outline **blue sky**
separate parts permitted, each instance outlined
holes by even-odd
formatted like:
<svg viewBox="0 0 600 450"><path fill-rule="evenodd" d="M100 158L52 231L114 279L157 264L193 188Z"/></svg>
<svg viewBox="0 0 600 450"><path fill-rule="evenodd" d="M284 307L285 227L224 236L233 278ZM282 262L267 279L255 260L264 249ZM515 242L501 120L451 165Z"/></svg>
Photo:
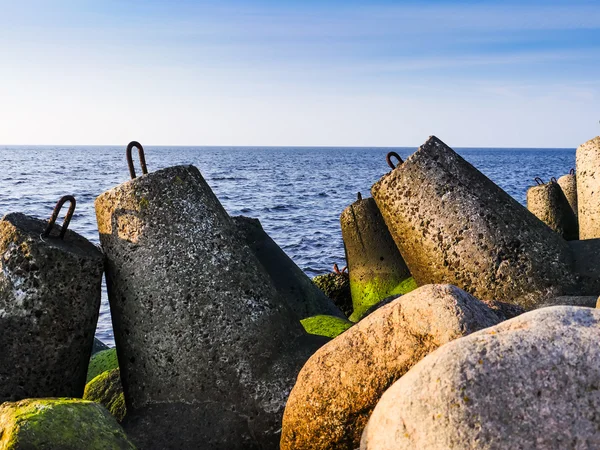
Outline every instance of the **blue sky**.
<svg viewBox="0 0 600 450"><path fill-rule="evenodd" d="M432 133L454 146L574 147L600 132L600 1L491 2L471 1L390 2L328 1L67 1L0 1L0 144L123 144L134 139L149 145L289 145L410 146L421 144Z"/></svg>

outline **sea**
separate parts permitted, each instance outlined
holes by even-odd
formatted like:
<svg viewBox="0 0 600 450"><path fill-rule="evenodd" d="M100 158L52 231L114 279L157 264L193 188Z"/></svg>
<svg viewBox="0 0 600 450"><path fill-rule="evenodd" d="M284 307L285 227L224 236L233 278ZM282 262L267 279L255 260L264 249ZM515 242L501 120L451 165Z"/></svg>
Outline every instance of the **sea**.
<svg viewBox="0 0 600 450"><path fill-rule="evenodd" d="M417 148L345 147L190 147L146 146L145 153L149 172L174 165L191 164L198 168L230 215L241 215L258 218L266 231L306 274L312 276L329 272L335 262L341 267L345 265L339 218L342 211L357 198L358 191L367 198L371 185L390 170L386 162L386 153L395 150L404 160ZM129 179L124 146L0 146L0 216L12 212L21 212L45 219L49 217L60 196L71 194L77 198L77 207L69 228L79 233L95 243L99 243L93 200L101 193ZM495 148L457 148L456 151L519 202L525 205L526 191L538 176L545 181L566 174L575 164L575 149ZM96 336L111 347L114 342L106 289L103 285L102 303Z"/></svg>

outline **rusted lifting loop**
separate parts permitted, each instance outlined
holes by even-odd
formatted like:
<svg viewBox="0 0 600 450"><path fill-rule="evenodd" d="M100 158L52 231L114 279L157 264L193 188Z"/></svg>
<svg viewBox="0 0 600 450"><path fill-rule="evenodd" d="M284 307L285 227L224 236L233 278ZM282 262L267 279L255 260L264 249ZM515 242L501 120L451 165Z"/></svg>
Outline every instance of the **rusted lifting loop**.
<svg viewBox="0 0 600 450"><path fill-rule="evenodd" d="M142 174L147 174L148 172L146 163L145 158L144 150L141 144L137 141L133 141L128 144L126 151L127 161L131 178L131 179L135 179L136 175L134 166L132 158L132 150L134 147L138 149L138 153L142 172Z"/></svg>
<svg viewBox="0 0 600 450"><path fill-rule="evenodd" d="M539 177L537 177L533 180L538 184L536 185L542 185L544 184L543 180Z"/></svg>
<svg viewBox="0 0 600 450"><path fill-rule="evenodd" d="M71 219L75 210L76 204L76 199L71 195L66 195L61 198L56 205L53 211L52 215L44 232L42 236L47 237L49 236L54 226L60 212L64 204L68 201L70 202L70 206L66 214L64 219L59 237L63 239L68 228Z"/></svg>
<svg viewBox="0 0 600 450"><path fill-rule="evenodd" d="M553 176L550 180L551 183L557 183L557 179L554 177Z"/></svg>
<svg viewBox="0 0 600 450"><path fill-rule="evenodd" d="M569 174L571 175L575 175L575 169L573 168L571 168Z"/></svg>
<svg viewBox="0 0 600 450"><path fill-rule="evenodd" d="M358 192L357 195L357 200L360 201L362 200L362 196L361 192Z"/></svg>
<svg viewBox="0 0 600 450"><path fill-rule="evenodd" d="M348 270L347 266L343 266L345 267L340 271L339 267L338 267L337 263L333 265L333 269L334 273L338 274L342 274L346 272Z"/></svg>
<svg viewBox="0 0 600 450"><path fill-rule="evenodd" d="M391 159L392 157L396 158L400 165L401 163L402 165L403 161L399 155L395 152L390 152L386 155L386 159L387 163L391 169L395 169L397 167L392 163Z"/></svg>

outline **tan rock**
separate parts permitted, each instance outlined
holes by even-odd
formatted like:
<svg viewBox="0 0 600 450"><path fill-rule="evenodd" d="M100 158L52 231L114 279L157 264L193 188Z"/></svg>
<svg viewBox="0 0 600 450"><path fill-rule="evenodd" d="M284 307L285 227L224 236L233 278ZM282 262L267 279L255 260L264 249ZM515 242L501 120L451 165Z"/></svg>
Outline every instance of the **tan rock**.
<svg viewBox="0 0 600 450"><path fill-rule="evenodd" d="M443 344L499 322L499 317L487 306L459 288L448 285L427 285L401 297L376 311L342 334L322 347L310 358L301 371L288 400L284 414L281 444L282 450L301 449L353 449L358 446L361 434L372 410L385 390L426 355Z"/></svg>
<svg viewBox="0 0 600 450"><path fill-rule="evenodd" d="M578 239L578 229L577 220L575 215L568 200L559 184L555 180L548 183L530 187L527 191L527 209L554 231L567 240L574 240Z"/></svg>
<svg viewBox="0 0 600 450"><path fill-rule="evenodd" d="M361 441L361 450L516 449L600 449L600 346L600 311L590 308L556 306L526 313L516 318L449 343L427 356L385 392L372 414Z"/></svg>

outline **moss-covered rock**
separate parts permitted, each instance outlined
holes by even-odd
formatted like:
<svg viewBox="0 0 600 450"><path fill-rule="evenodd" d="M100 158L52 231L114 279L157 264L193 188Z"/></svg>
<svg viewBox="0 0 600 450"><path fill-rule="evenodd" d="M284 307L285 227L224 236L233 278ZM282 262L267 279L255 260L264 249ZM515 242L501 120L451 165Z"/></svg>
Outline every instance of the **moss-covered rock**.
<svg viewBox="0 0 600 450"><path fill-rule="evenodd" d="M352 314L353 309L349 277L347 273L333 273L317 276L312 279L313 283L323 291L346 316L348 316Z"/></svg>
<svg viewBox="0 0 600 450"><path fill-rule="evenodd" d="M120 423L126 415L126 409L122 385L120 378L120 369L116 368L102 373L90 381L86 386L83 398L86 400L93 401L102 404Z"/></svg>
<svg viewBox="0 0 600 450"><path fill-rule="evenodd" d="M306 331L311 334L334 338L345 331L353 325L352 322L334 316L324 315L319 315L307 318L300 321Z"/></svg>
<svg viewBox="0 0 600 450"><path fill-rule="evenodd" d="M91 357L89 365L87 376L86 383L89 383L92 379L96 377L102 373L119 367L117 358L116 349L112 348L107 350L101 351Z"/></svg>
<svg viewBox="0 0 600 450"><path fill-rule="evenodd" d="M4 450L28 450L33 449L56 450L115 450L136 449L120 426L104 407L96 403L78 399L64 398L50 398L48 399L28 399L13 403L6 402L0 406L0 448Z"/></svg>
<svg viewBox="0 0 600 450"><path fill-rule="evenodd" d="M374 279L368 281L357 287L358 281L351 285L351 291L360 291L361 295L362 303L356 304L353 313L349 316L349 320L353 322L357 322L365 316L367 311L371 311L373 307L383 300L392 297L396 297L400 295L406 294L414 290L418 287L413 277L409 277L394 285L384 285L384 280Z"/></svg>

